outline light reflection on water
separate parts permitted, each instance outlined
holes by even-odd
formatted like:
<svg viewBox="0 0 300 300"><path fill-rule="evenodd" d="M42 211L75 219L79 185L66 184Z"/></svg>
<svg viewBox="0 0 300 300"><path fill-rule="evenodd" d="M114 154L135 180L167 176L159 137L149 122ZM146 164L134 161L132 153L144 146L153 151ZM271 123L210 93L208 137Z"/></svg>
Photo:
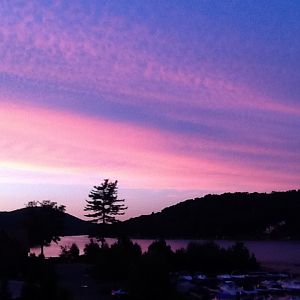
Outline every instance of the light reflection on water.
<svg viewBox="0 0 300 300"><path fill-rule="evenodd" d="M245 241L244 243L252 253L254 253L258 260L266 266L278 271L289 271L300 275L300 241ZM60 242L57 244L53 243L44 249L45 255L47 257L58 257L61 251L61 246L71 245L72 243L76 243L80 250L80 253L83 254L83 250L85 246L90 240L88 236L84 235L85 236L68 236L62 237ZM277 295L267 296L257 295L255 296L240 297L241 299L256 300L268 300L272 299L277 300L300 300L300 295L287 295L281 296ZM167 244L170 245L173 251L181 248L185 248L191 240L166 240ZM153 241L148 239L131 239L140 245L144 253ZM215 241L221 246L226 248L232 245L234 241L223 240L221 241ZM30 253L40 254L40 249L38 248L32 248ZM109 245L113 244L117 239L107 238L106 241ZM204 243L204 240L192 240L195 242ZM215 300L225 298L214 297ZM226 299L231 299L227 297Z"/></svg>
<svg viewBox="0 0 300 300"><path fill-rule="evenodd" d="M245 244L251 252L255 254L256 258L261 262L276 264L284 266L287 265L293 265L300 269L300 241L244 241ZM84 235L82 236L68 236L62 237L60 242L57 244L53 243L48 247L46 247L44 251L46 257L58 257L61 251L61 246L71 245L72 243L76 243L80 250L81 255L85 246L89 241L88 236ZM191 240L166 240L167 244L169 244L174 252L175 251L181 248L185 248ZM152 239L131 239L140 245L143 251L146 251L148 247L153 241ZM223 240L219 241L216 241L219 245L226 248L232 245L234 241ZM40 249L38 248L32 248L30 253L40 254ZM110 245L116 241L116 239L108 238L105 240ZM193 241L201 243L206 242L203 240Z"/></svg>

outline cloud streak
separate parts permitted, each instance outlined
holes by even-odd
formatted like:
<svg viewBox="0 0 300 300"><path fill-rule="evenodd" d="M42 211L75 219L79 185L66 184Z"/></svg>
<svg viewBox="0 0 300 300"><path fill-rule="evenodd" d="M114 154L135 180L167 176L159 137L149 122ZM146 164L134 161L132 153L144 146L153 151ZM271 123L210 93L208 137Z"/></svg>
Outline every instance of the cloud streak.
<svg viewBox="0 0 300 300"><path fill-rule="evenodd" d="M298 188L300 176L299 101L298 74L300 46L299 39L295 34L300 26L294 5L285 5L285 10L263 5L224 5L220 2L202 3L194 2L190 4L167 2L155 5L151 1L137 2L119 5L104 1L73 1L72 5L62 1L45 2L35 1L15 3L4 1L0 11L0 183L11 183L16 181L28 184L40 183L51 185L94 184L95 178L104 177L119 178L127 189L163 189L199 191L268 190ZM275 15L279 22L274 22Z"/></svg>
<svg viewBox="0 0 300 300"><path fill-rule="evenodd" d="M118 123L103 119L92 119L69 113L63 113L34 107L6 104L1 103L1 134L2 138L1 149L2 166L16 170L45 173L54 181L56 173L84 175L88 178L100 176L107 177L115 174L129 185L131 180L133 187L151 188L160 187L173 188L178 186L181 181L185 182L184 188L199 188L203 186L211 189L217 182L220 189L232 188L233 179L237 177L243 178L243 185L247 185L252 189L259 184L262 177L267 178L272 182L277 182L279 177L288 182L291 176L282 176L257 165L250 167L254 160L246 165L233 158L224 159L221 154L219 157L216 150L212 156L210 150L223 147L223 152L230 147L207 140L199 140L194 136L187 137L183 135L139 127L124 123ZM231 151L235 151L236 155L248 155L252 153L258 155L266 155L268 150L256 148L249 149L236 145L231 145ZM181 151L182 145L188 143L192 146L190 152ZM261 177L251 178L256 171L261 173ZM273 151L274 156L286 154ZM265 186L271 186L268 182Z"/></svg>
<svg viewBox="0 0 300 300"><path fill-rule="evenodd" d="M64 86L68 85L83 90L92 90L101 93L116 93L110 100L117 102L123 102L136 105L143 105L148 102L154 103L186 103L187 99L189 103L197 107L219 108L238 107L242 109L255 109L300 115L300 104L287 103L266 96L240 83L229 80L229 68L226 75L213 71L214 66L207 66L192 55L190 59L178 60L177 56L165 57L172 47L179 49L177 55L183 55L179 42L167 36L163 36L164 32L154 33L144 25L140 24L130 23L123 16L116 16L109 12L105 5L101 6L96 19L91 13L92 8L85 14L71 7L55 6L45 7L37 4L26 4L22 7L8 5L7 9L10 13L19 17L12 19L2 16L0 33L2 37L2 62L0 70L5 73ZM209 49L204 46L203 55L210 59ZM63 16L57 17L57 10L64 8Z"/></svg>

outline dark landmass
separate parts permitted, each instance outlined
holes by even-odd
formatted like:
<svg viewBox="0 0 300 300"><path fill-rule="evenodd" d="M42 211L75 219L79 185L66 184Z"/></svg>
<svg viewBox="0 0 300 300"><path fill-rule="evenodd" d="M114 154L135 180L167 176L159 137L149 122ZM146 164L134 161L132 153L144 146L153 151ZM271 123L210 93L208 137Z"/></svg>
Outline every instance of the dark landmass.
<svg viewBox="0 0 300 300"><path fill-rule="evenodd" d="M124 234L132 237L150 238L186 238L241 239L300 239L300 190L291 190L293 191L265 193L226 193L219 195L207 195L201 198L190 199L170 207L164 209L160 212L133 218L123 222L116 224L109 228L109 234L114 235Z"/></svg>
<svg viewBox="0 0 300 300"><path fill-rule="evenodd" d="M125 235L140 238L153 238L206 239L300 239L300 189L291 191L266 193L225 193L221 195L207 195L201 198L190 199L166 208L159 212L141 216L111 225L97 225L83 220L63 212L63 229L60 235L83 235L92 233L104 236L116 236ZM30 209L41 209L39 208L24 208L8 212L0 212L0 228L7 228L18 229L22 228Z"/></svg>
<svg viewBox="0 0 300 300"><path fill-rule="evenodd" d="M87 221L82 220L67 213L60 213L64 215L63 216L63 222L62 231L60 235L64 236L71 235L83 235L88 234L94 227L98 226ZM9 212L0 212L0 228L9 229L22 229L31 210L38 210L42 208L37 207L32 208L24 208L16 210Z"/></svg>

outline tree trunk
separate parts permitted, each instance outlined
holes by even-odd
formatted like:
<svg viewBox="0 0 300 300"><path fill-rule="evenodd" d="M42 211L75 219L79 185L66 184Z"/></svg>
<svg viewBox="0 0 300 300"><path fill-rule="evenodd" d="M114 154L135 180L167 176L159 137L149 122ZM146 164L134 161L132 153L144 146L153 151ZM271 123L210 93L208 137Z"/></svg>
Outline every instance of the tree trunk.
<svg viewBox="0 0 300 300"><path fill-rule="evenodd" d="M43 257L44 257L44 243L41 243L41 251L40 256Z"/></svg>

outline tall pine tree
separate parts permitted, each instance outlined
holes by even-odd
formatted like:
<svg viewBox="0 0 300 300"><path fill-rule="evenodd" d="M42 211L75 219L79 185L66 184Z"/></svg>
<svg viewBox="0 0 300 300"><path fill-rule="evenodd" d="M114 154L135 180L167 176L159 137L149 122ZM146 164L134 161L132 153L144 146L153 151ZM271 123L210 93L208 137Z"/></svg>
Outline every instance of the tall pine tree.
<svg viewBox="0 0 300 300"><path fill-rule="evenodd" d="M105 179L103 183L99 186L94 186L89 195L90 200L86 200L87 204L84 210L93 212L84 216L92 218L92 222L97 223L107 224L111 224L117 222L117 215L124 215L124 211L128 208L122 203L126 199L118 199L118 194L117 196L118 190L117 185L118 181L110 182L109 179Z"/></svg>

